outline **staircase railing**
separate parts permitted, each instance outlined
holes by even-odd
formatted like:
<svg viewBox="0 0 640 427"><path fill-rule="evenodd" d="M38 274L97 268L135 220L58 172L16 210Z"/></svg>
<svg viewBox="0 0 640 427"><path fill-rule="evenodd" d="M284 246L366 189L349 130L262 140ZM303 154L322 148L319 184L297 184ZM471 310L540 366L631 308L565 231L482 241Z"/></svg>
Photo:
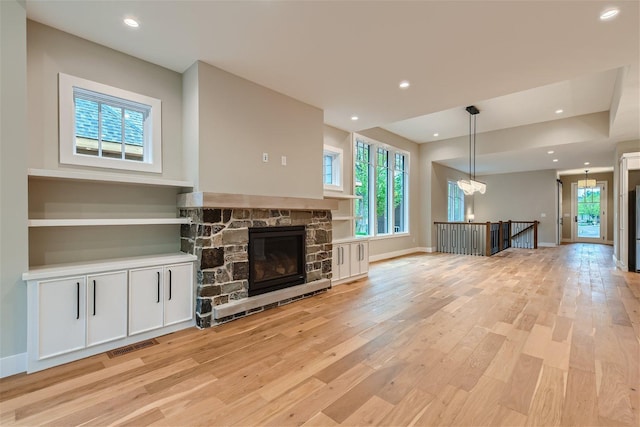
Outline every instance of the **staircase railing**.
<svg viewBox="0 0 640 427"><path fill-rule="evenodd" d="M538 221L511 221L506 221L479 223L449 222L435 222L437 239L436 251L440 252L484 256L490 256L511 247L537 249L537 235Z"/></svg>

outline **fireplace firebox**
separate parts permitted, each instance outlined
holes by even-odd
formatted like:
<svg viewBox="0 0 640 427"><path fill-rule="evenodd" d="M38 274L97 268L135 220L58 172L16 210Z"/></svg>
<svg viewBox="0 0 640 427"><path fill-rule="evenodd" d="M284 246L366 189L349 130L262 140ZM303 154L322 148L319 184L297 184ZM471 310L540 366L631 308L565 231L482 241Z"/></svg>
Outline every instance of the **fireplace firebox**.
<svg viewBox="0 0 640 427"><path fill-rule="evenodd" d="M249 268L249 284L248 295L253 296L305 283L305 226L283 226L281 227L259 227L249 228L249 242L248 246Z"/></svg>

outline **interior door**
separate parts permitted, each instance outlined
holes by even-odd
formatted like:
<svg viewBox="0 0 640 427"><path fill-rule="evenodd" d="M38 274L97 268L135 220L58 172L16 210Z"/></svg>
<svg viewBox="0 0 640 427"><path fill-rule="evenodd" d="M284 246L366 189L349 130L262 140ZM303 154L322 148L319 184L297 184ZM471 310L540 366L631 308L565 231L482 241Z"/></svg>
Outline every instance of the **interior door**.
<svg viewBox="0 0 640 427"><path fill-rule="evenodd" d="M557 217L556 215L557 221L557 244L560 245L562 241L563 225L563 209L562 205L563 201L563 185L562 181L558 179L557 182Z"/></svg>
<svg viewBox="0 0 640 427"><path fill-rule="evenodd" d="M572 210L573 222L572 233L573 241L582 242L597 242L601 243L606 240L606 222L607 200L607 193L606 182L602 181L598 181L594 187L577 187L577 183L572 183Z"/></svg>

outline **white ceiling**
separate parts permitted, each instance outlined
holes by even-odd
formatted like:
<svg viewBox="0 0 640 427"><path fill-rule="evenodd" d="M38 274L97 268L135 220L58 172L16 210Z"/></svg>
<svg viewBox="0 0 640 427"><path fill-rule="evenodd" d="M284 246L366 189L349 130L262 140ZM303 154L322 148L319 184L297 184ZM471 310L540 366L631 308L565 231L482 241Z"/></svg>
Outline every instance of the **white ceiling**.
<svg viewBox="0 0 640 427"><path fill-rule="evenodd" d="M418 142L463 136L468 130L467 105L476 105L482 111L478 118L478 132L515 127L613 109L612 126L603 141L585 141L584 145L558 140L556 145L571 144L571 149L592 153L595 166L612 166L612 149L618 141L640 138L639 105L640 10L638 1L357 1L26 1L29 18L182 73L198 59L325 110L325 123L351 132L379 126ZM530 148L493 154L492 172L503 172L519 164ZM614 4L622 11L613 21L601 22L598 18L601 12ZM141 25L137 31L123 26L122 19L128 15L137 18ZM575 169L583 166L569 157L559 169ZM399 90L398 84L403 78L412 82L408 90ZM621 85L621 96L617 99L615 85ZM629 70L623 79L617 69ZM564 108L564 114L556 116L554 110ZM466 159L450 159L451 165ZM361 118L351 122L352 114Z"/></svg>

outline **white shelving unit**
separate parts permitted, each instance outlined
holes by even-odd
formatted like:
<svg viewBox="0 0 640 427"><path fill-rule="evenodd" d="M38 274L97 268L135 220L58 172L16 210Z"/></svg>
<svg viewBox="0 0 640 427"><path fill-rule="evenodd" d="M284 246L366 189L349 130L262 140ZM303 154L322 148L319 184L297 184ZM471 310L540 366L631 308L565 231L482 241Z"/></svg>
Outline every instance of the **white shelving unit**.
<svg viewBox="0 0 640 427"><path fill-rule="evenodd" d="M177 206L173 195L192 190L193 184L188 181L165 179L154 176L131 175L98 171L72 170L57 169L53 170L30 168L28 172L29 183L29 213L28 226L30 230L30 266L70 261L75 261L73 250L79 255L86 247L86 259L95 258L103 263L122 255L118 249L119 241L123 249L130 248L130 235L138 239L150 236L151 245L162 244L168 251L175 250L180 241L170 229L162 229L163 238L156 238L160 229L152 226L172 227L191 223L190 218L177 217ZM95 235L112 238L108 243L110 249L96 253ZM113 232L102 227L113 227L132 226L131 232L119 229ZM141 244L138 250L123 251L129 254L145 253L148 249ZM71 242L65 246L64 240L75 243L70 252Z"/></svg>

